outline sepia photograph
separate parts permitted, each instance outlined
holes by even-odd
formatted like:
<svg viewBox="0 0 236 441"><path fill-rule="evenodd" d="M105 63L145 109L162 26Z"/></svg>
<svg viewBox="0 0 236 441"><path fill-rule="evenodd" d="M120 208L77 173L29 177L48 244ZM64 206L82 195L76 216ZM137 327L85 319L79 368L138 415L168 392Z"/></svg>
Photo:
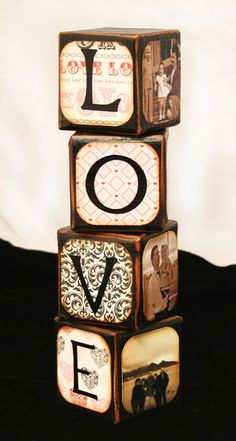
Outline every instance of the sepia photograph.
<svg viewBox="0 0 236 441"><path fill-rule="evenodd" d="M152 124L169 121L173 121L179 119L180 115L180 47L179 42L173 38L161 41L160 40L150 41L145 48L143 55L143 62L142 66L143 78L143 111L146 121Z"/></svg>
<svg viewBox="0 0 236 441"><path fill-rule="evenodd" d="M172 401L178 392L179 384L179 338L177 333L173 328L167 327L159 329L132 337L125 345L122 352L122 372L123 376L122 391L122 402L124 407L129 413L138 414L155 407L160 407L165 405Z"/></svg>
<svg viewBox="0 0 236 441"><path fill-rule="evenodd" d="M176 304L178 293L178 258L177 237L174 231L169 231L155 237L146 243L143 255L143 306L144 314L147 320L150 321L160 317L160 315L172 310Z"/></svg>
<svg viewBox="0 0 236 441"><path fill-rule="evenodd" d="M2 441L82 441L83 433L89 440L105 434L108 439L135 440L140 437L169 441L236 441L234 424L236 385L236 352L233 347L236 300L236 147L235 143L236 91L234 76L236 71L236 0L167 1L87 0L20 0L7 0L1 7L1 193L0 226L1 283L0 287L1 325L1 362L0 366L1 434Z"/></svg>

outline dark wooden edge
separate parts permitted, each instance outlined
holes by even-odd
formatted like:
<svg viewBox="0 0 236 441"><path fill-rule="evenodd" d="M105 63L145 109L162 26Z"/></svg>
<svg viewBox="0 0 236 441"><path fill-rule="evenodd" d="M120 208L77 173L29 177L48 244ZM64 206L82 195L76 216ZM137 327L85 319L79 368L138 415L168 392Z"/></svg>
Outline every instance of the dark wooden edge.
<svg viewBox="0 0 236 441"><path fill-rule="evenodd" d="M155 230L158 228L166 228L168 221L166 207L166 160L167 141L166 130L156 136L162 136L162 140L145 137L137 138L129 138L131 139L124 138L116 139L117 142L137 142L139 141L152 147L158 155L159 161L159 174L160 178L159 197L160 205L158 214L152 221L144 225L138 226L123 226L91 225L84 221L79 215L76 209L76 174L75 167L76 157L81 148L90 142L96 142L96 140L89 141L89 139L78 138L78 134L73 134L70 139L69 145L70 153L70 175L71 223L72 229L87 228L96 228L97 231L121 231L122 229L126 232L145 232L149 230ZM111 140L104 139L104 142L112 142L113 137ZM103 142L103 139L98 137L99 142Z"/></svg>

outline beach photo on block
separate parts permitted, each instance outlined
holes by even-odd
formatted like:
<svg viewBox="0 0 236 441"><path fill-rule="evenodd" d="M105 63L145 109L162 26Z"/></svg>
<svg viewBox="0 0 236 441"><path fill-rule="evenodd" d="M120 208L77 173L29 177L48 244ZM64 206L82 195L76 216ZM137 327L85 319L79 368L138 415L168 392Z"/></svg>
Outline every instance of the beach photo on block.
<svg viewBox="0 0 236 441"><path fill-rule="evenodd" d="M179 388L180 377L179 368L179 337L177 333L173 328L168 327L164 327L146 333L137 335L129 339L126 343L122 351L122 372L123 376L122 389L122 402L124 407L129 413L138 414L150 409L162 406L171 402L175 397Z"/></svg>

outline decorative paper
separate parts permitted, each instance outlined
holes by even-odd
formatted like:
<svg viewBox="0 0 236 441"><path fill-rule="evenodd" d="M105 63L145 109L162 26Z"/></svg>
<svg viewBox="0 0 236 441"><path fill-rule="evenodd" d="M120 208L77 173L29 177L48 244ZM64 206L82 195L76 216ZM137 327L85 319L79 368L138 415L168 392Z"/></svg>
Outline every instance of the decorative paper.
<svg viewBox="0 0 236 441"><path fill-rule="evenodd" d="M66 242L61 252L61 302L65 310L72 316L82 319L86 319L97 320L102 322L119 323L125 320L130 314L132 307L132 293L133 277L132 260L130 255L126 248L122 245L117 243L97 241L90 239L72 239ZM83 276L93 301L95 302L104 276L108 258L115 258L116 262L113 267L110 275L99 307L96 313L93 312L87 298L77 271L73 262L73 256L80 256ZM106 358L106 354L101 352L95 351L92 356L96 363L102 364L102 360Z"/></svg>
<svg viewBox="0 0 236 441"><path fill-rule="evenodd" d="M123 142L93 142L84 145L78 153L76 159L76 208L79 215L86 223L93 225L117 225L123 226L134 225L132 226L144 225L152 221L157 215L159 211L160 186L159 167L159 156L152 146L145 143ZM112 160L108 160L105 164L99 167L94 180L94 188L97 198L104 205L104 209L99 208L87 193L86 183L89 179L88 174L92 167L100 162L102 158L106 159L112 156ZM123 213L106 212L105 208L114 210L125 209L131 204L135 197L140 194L141 186L138 180L138 175L141 169L146 179L146 191L144 196L140 203L134 208ZM123 160L119 157L130 158L133 162L133 166ZM138 171L133 167L137 164Z"/></svg>
<svg viewBox="0 0 236 441"><path fill-rule="evenodd" d="M131 54L128 48L124 45L117 42L104 42L98 41L92 42L74 41L67 44L63 49L60 55L60 104L62 112L67 120L74 124L82 125L119 126L124 124L131 118L134 106L133 101L133 62ZM82 106L85 100L87 84L86 62L84 54L81 50L86 48L96 50L93 62L92 83L92 94L93 102L99 104L108 104L120 99L120 101L117 111L97 110L82 110Z"/></svg>
<svg viewBox="0 0 236 441"><path fill-rule="evenodd" d="M58 387L61 394L66 401L73 404L90 409L96 412L103 413L109 408L111 400L112 390L111 363L111 356L109 348L105 340L97 334L71 327L68 333L68 327L62 327L58 333L57 340L65 342L63 351L58 350L57 359L57 375ZM95 351L99 354L98 358L101 358L101 354L106 354L106 358L102 357L103 363L95 363L93 352L89 348L77 345L77 364L76 369L82 370L82 372L77 372L79 389L84 393L76 393L74 389L74 358L72 346L72 340L80 344L84 344L95 347ZM86 393L95 395L97 399L87 396ZM83 374L84 370L88 374Z"/></svg>

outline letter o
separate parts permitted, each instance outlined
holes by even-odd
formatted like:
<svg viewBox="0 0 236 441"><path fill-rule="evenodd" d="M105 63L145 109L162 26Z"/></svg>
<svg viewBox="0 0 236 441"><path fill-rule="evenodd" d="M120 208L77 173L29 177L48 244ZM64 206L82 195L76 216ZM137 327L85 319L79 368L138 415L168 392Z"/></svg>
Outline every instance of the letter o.
<svg viewBox="0 0 236 441"><path fill-rule="evenodd" d="M142 201L146 193L147 187L147 182L145 174L139 164L132 159L128 157L120 155L109 155L109 156L102 158L95 162L89 171L86 178L86 190L89 197L92 202L100 209L105 212L116 214L121 214L126 213L136 208ZM95 179L98 172L101 167L108 162L109 162L115 160L120 160L125 162L129 164L134 170L137 176L138 180L138 188L135 196L131 202L123 208L115 209L110 208L105 206L98 198L95 191Z"/></svg>

